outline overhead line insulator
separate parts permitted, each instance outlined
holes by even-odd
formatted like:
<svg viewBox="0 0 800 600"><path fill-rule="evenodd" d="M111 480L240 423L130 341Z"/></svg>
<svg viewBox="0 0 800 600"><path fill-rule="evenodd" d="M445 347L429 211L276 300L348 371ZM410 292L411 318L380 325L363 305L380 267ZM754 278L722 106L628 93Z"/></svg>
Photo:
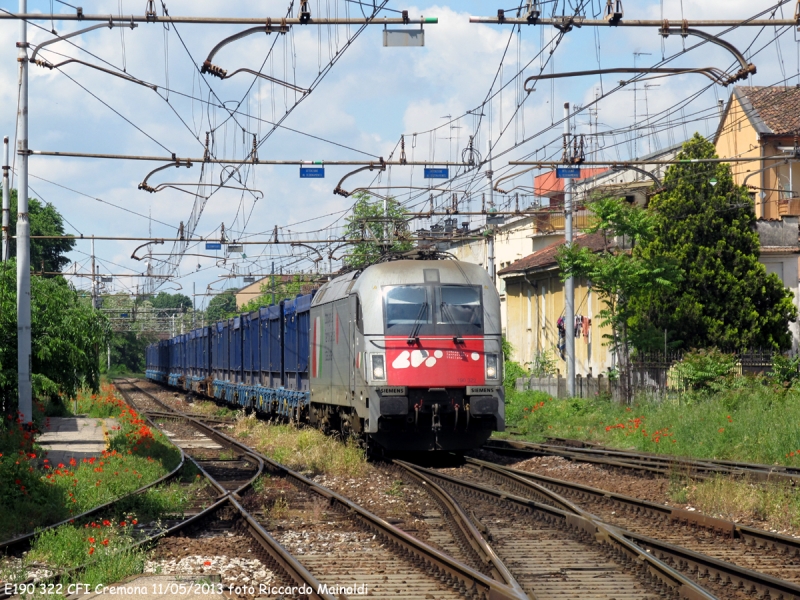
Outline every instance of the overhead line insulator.
<svg viewBox="0 0 800 600"><path fill-rule="evenodd" d="M203 64L201 69L201 73L208 73L221 79L225 78L227 74L227 71L217 66L213 65L210 61L206 60Z"/></svg>

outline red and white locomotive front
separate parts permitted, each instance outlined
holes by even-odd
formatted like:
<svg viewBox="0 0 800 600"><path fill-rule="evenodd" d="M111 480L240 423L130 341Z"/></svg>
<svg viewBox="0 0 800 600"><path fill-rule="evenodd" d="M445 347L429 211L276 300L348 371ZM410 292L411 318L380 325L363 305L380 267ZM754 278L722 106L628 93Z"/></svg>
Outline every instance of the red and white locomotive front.
<svg viewBox="0 0 800 600"><path fill-rule="evenodd" d="M502 354L499 297L486 272L477 265L450 260L435 261L398 261L369 267L358 280L360 340L356 342L356 360L364 376L366 404L370 415L364 429L384 448L399 450L464 450L479 447L492 433L504 429L504 396L502 384Z"/></svg>

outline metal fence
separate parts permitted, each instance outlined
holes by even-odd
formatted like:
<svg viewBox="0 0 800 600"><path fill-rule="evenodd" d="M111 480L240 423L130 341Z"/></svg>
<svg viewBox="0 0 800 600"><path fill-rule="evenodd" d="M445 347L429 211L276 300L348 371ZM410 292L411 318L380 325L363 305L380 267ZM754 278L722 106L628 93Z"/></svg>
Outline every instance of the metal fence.
<svg viewBox="0 0 800 600"><path fill-rule="evenodd" d="M685 356L682 352L657 353L639 353L632 359L631 380L633 394L637 397L648 397L654 399L659 399L684 392L688 387L675 367ZM621 400L621 391L619 381L606 375L576 375L576 397L588 398L606 395L615 400ZM735 376L768 374L772 368L774 350L754 350L736 354L737 359L731 374ZM568 398L566 379L559 374L555 376L518 378L516 382L516 391L540 391L559 398Z"/></svg>

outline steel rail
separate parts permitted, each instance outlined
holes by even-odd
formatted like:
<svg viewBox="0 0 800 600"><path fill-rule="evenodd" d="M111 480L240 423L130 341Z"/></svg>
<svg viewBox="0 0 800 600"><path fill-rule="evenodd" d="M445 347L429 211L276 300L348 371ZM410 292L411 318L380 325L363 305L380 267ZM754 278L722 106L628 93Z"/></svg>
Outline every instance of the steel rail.
<svg viewBox="0 0 800 600"><path fill-rule="evenodd" d="M715 575L734 584L734 586L757 591L763 597L769 593L769 598L800 599L800 587L784 580L730 563L678 546L660 541L607 523L606 527L637 543L657 548L662 558L667 558L684 567L689 566L695 572ZM599 518L585 510L574 506L559 494L522 476L517 475L502 467L474 459L467 459L471 463L489 470L492 474L509 482L512 489L537 496L549 495L555 504L569 504L576 508L579 514L599 524L603 523Z"/></svg>
<svg viewBox="0 0 800 600"><path fill-rule="evenodd" d="M209 475L191 456L187 456L203 473L207 478L213 482L222 495L230 494L239 496L238 495L252 485L255 480L262 474L265 466L263 460L251 451L248 447L236 442L217 440L221 446L232 446L239 449L248 456L255 464L256 468L256 472L250 479L246 481L235 490L230 491L219 485L214 478ZM163 433L168 440L169 438L156 423L152 419L149 412L139 407L136 403L130 396L129 392L121 389L120 385L123 384L133 387L137 387L128 381L121 380L117 380L113 383L127 403L132 406L140 413L144 415L151 424L154 427ZM180 415L168 412L166 417L163 412L156 418L163 418L180 419ZM185 452L181 449L182 456ZM173 444L177 447L180 448L177 444Z"/></svg>
<svg viewBox="0 0 800 600"><path fill-rule="evenodd" d="M0 20L53 21L80 21L131 24L129 23L196 24L226 24L249 25L263 25L269 20L273 23L282 24L286 26L307 25L423 25L438 24L438 17L402 18L381 18L377 17L364 19L308 18L309 19L279 17L270 19L269 17L250 18L240 17L209 17L140 15L84 14L80 8L75 14L67 13L18 13L4 12L0 13Z"/></svg>
<svg viewBox="0 0 800 600"><path fill-rule="evenodd" d="M391 462L400 467L411 477L421 484L423 488L433 496L454 519L462 535L481 563L490 568L493 577L516 590L522 595L526 594L522 587L518 582L472 522L455 499L429 476L410 463L396 459Z"/></svg>
<svg viewBox="0 0 800 600"><path fill-rule="evenodd" d="M417 558L433 568L438 570L442 577L460 581L466 588L479 596L499 600L529 600L527 595L520 596L516 590L465 565L403 531L340 494L320 485L299 473L250 448L251 452L261 457L272 469L295 482L300 486L326 499L330 506L336 507L358 519L361 524L386 540L391 547L403 554ZM241 443L180 411L169 409L206 431L236 444ZM139 392L149 396L158 403L165 405L152 394L131 383Z"/></svg>
<svg viewBox="0 0 800 600"><path fill-rule="evenodd" d="M216 417L190 413L186 413L201 421L217 423L221 425L233 424L236 421L233 419L227 419L223 417ZM174 413L165 411L166 412L149 411L148 413L151 417L158 418L165 418L174 417Z"/></svg>
<svg viewBox="0 0 800 600"><path fill-rule="evenodd" d="M243 444L227 437L225 445L237 447L258 460L259 469L254 477L234 491L227 490L196 461L191 457L187 457L221 494L220 498L213 505L190 520L169 531L173 533L184 528L201 517L210 515L212 507L215 511L226 504L230 504L245 522L251 535L294 581L302 586L309 586L313 591L311 598L323 600L337 600L333 595L319 592L321 584L302 564L302 563L278 543L238 501L239 493L251 485L254 480L261 475L265 464L262 457ZM170 419L182 419L199 424L196 420L188 418L185 414L170 409L167 414ZM166 404L127 380L125 383L141 393L149 396L157 403L168 408ZM213 435L214 429L207 429L207 433ZM137 408L143 414L153 414ZM129 394L120 390L124 397ZM157 537L167 535L166 531Z"/></svg>
<svg viewBox="0 0 800 600"><path fill-rule="evenodd" d="M666 475L673 471L662 466L646 465L622 459L616 460L606 457L597 457L579 454L568 450L564 450L529 447L514 447L520 442L507 442L509 445L500 445L506 440L491 440L484 445L484 449L494 452L499 452L519 456L558 456L572 460L628 469L651 473L657 475Z"/></svg>
<svg viewBox="0 0 800 600"><path fill-rule="evenodd" d="M640 469L664 475L669 474L682 469L697 476L706 477L716 474L742 476L761 481L784 480L794 483L800 482L800 472L790 467L710 460L701 460L675 456L651 454L639 454L626 451L598 447L588 448L567 447L558 445L516 441L491 439L483 446L488 450L512 453L519 455L531 454L536 456L555 455L570 459L633 469Z"/></svg>
<svg viewBox="0 0 800 600"><path fill-rule="evenodd" d="M529 18L488 16L470 16L469 21L471 23L522 25L548 25L562 27L574 26L578 28L583 27L656 27L661 28L672 23L678 25L685 23L690 27L762 27L785 26L800 26L800 19L791 19L721 20L673 20L621 19L614 22L606 20L590 19L580 16L566 16L559 18Z"/></svg>
<svg viewBox="0 0 800 600"><path fill-rule="evenodd" d="M418 469L434 478L438 478L450 485L460 487L474 494L495 502L506 502L530 512L542 513L547 517L565 521L567 525L587 533L591 538L611 547L624 562L639 565L646 565L648 572L683 598L691 600L711 600L716 598L694 582L663 562L627 540L618 529L597 521L592 515L551 491L542 487L537 491L532 483L530 490L545 502L540 502L480 484L464 480L436 471L419 467Z"/></svg>
<svg viewBox="0 0 800 600"><path fill-rule="evenodd" d="M740 538L756 544L772 546L790 555L800 556L800 539L767 531L712 517L703 514L628 496L577 483L541 475L475 459L469 461L483 469L534 481L543 486L551 489L560 495L571 494L604 502L612 502L621 507L633 508L638 512L645 512L672 522L685 523L703 527L733 538Z"/></svg>
<svg viewBox="0 0 800 600"><path fill-rule="evenodd" d="M615 452L641 458L648 458L656 460L670 461L674 458L668 455L649 452L636 452L608 447L601 444L585 441L562 438L554 437L556 438L547 438L547 442L562 442L568 444L570 448L574 448L579 450L584 448ZM705 459L699 462L707 464L746 469L781 472L800 476L800 468L791 466L759 463L754 463L739 461L715 459ZM679 460L698 461L689 457L677 456Z"/></svg>

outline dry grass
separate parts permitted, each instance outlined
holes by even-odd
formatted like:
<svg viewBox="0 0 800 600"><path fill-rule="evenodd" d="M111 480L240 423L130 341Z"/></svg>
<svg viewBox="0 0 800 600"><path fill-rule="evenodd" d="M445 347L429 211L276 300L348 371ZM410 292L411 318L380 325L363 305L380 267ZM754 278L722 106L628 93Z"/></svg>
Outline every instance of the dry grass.
<svg viewBox="0 0 800 600"><path fill-rule="evenodd" d="M365 475L367 471L366 453L352 440L345 443L325 435L320 431L309 428L297 427L293 425L259 421L252 416L237 419L234 429L234 435L245 440L247 444L276 461L288 467L312 475L321 474L357 477Z"/></svg>
<svg viewBox="0 0 800 600"><path fill-rule="evenodd" d="M224 406L222 406L212 401L195 399L190 406L189 412L206 416L219 417L230 417L235 415L237 411Z"/></svg>
<svg viewBox="0 0 800 600"><path fill-rule="evenodd" d="M677 502L687 503L705 513L727 519L740 521L752 519L766 523L768 528L777 531L800 530L800 497L790 484L782 483L773 483L761 484L718 476L704 481L692 481L680 488L673 488L671 495L673 500Z"/></svg>

